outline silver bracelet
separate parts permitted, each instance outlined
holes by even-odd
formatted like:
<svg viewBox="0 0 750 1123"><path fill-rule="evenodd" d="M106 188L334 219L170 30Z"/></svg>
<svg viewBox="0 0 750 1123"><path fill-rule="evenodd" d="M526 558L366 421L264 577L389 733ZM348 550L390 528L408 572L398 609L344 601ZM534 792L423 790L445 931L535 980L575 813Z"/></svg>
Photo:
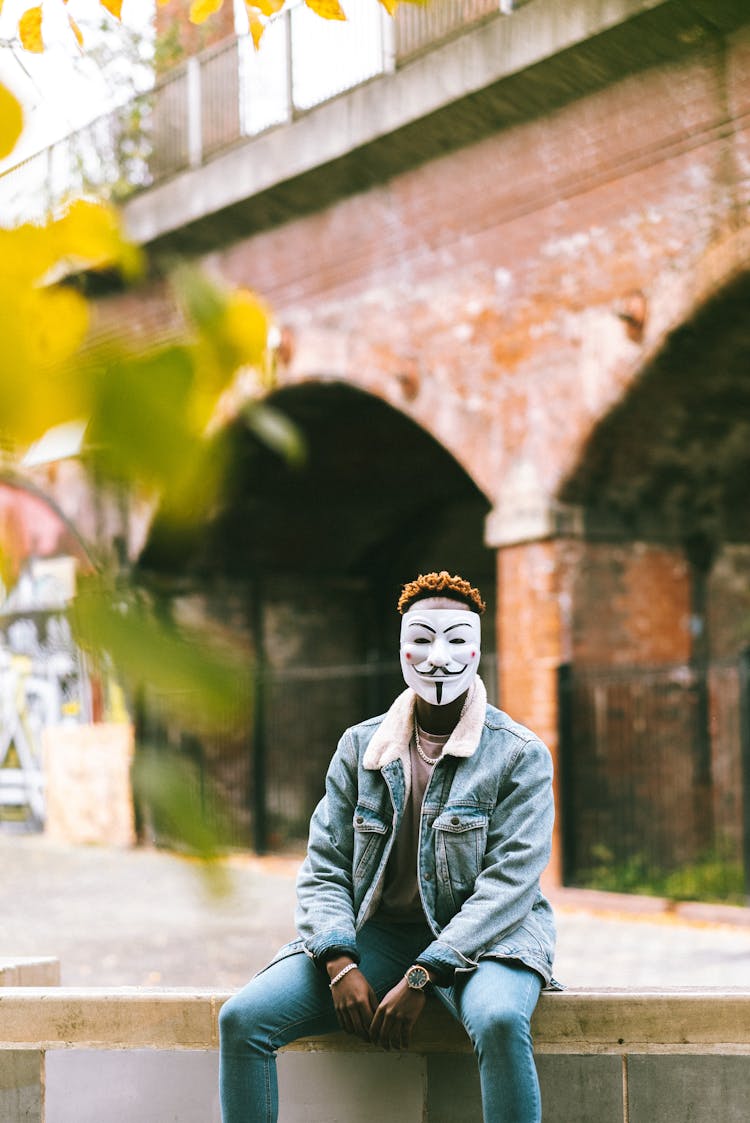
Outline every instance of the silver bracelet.
<svg viewBox="0 0 750 1123"><path fill-rule="evenodd" d="M338 972L330 982L329 985L329 989L333 989L334 985L338 983L348 972L358 967L357 963L353 962L348 964Z"/></svg>

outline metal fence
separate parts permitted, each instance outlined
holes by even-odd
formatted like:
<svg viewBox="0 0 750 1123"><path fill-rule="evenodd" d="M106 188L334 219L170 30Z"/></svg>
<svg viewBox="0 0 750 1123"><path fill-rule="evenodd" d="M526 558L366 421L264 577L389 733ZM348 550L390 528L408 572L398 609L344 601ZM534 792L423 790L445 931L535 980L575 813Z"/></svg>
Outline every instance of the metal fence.
<svg viewBox="0 0 750 1123"><path fill-rule="evenodd" d="M301 2L284 10L269 25L256 52L249 34L234 38L187 60L164 76L149 90L0 175L0 224L41 220L69 199L87 193L118 201L180 172L198 166L228 148L270 128L290 122L300 114L409 61L415 55L475 26L479 21L510 13L528 0L433 0L428 4L401 4L391 20L377 0L343 0L347 21L323 21Z"/></svg>
<svg viewBox="0 0 750 1123"><path fill-rule="evenodd" d="M740 900L750 895L750 751L748 747L748 655L736 661L712 664L704 668L681 666L653 668L594 669L565 666L560 670L560 758L565 882L607 889L651 892L669 896Z"/></svg>
<svg viewBox="0 0 750 1123"><path fill-rule="evenodd" d="M508 14L528 0L518 2L497 0L431 0L425 6L407 3L399 6L394 19L395 55L398 62L402 63L416 55L439 44L466 29L486 19L502 14Z"/></svg>
<svg viewBox="0 0 750 1123"><path fill-rule="evenodd" d="M228 846L277 850L305 843L310 815L323 793L326 770L343 730L369 716L385 711L404 686L398 665L391 661L343 667L289 667L257 678L250 722L238 719L238 712L227 712L225 722L210 734L201 734L166 719L160 699L153 694L142 699L137 722L137 752L173 749L190 768L204 823L215 829ZM159 841L173 841L155 821L149 807L142 802L136 810L142 836ZM492 654L482 655L482 674L491 700L495 700L496 660Z"/></svg>

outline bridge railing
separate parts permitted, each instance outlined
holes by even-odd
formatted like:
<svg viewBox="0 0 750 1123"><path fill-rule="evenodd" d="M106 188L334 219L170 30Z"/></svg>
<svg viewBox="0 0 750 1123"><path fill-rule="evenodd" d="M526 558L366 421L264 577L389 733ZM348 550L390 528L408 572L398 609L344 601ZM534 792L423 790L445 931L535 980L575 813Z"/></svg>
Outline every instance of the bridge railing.
<svg viewBox="0 0 750 1123"><path fill-rule="evenodd" d="M509 13L530 0L432 0L427 4L401 4L391 20L378 0L343 0L347 21L323 21L301 2L286 9L267 28L257 52L248 34L235 37L184 61L155 83L153 88L103 115L0 175L0 225L40 220L73 197L86 193L120 200L190 168L198 167L221 151L281 124L379 75L389 73L422 52L468 30L481 21Z"/></svg>

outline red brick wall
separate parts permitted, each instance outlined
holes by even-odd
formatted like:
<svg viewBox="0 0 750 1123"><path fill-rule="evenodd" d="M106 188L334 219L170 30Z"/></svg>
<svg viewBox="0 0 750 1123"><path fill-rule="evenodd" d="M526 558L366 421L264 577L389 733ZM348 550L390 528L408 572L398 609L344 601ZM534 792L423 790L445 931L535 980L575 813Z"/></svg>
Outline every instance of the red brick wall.
<svg viewBox="0 0 750 1123"><path fill-rule="evenodd" d="M741 160L749 142L750 68L740 68L740 52L748 49L746 35L730 51L731 104L737 115L735 133L718 129L726 116L723 67L712 50L692 60L633 77L551 114L430 162L383 185L212 255L212 264L230 278L260 288L298 335L298 359L288 377L304 378L313 368L343 375L404 408L448 445L489 495L498 495L517 464L530 461L545 491L553 492L598 418L617 399L665 331L691 310L697 286L718 283L703 276L705 256L737 219L738 199L746 199L750 175ZM630 341L615 311L621 298L635 287L645 292L650 312L643 343ZM397 370L417 367L421 389L412 402L402 394Z"/></svg>
<svg viewBox="0 0 750 1123"><path fill-rule="evenodd" d="M649 666L686 662L690 654L690 572L681 551L640 543L587 543L582 546L572 585L572 618L571 655L576 666Z"/></svg>

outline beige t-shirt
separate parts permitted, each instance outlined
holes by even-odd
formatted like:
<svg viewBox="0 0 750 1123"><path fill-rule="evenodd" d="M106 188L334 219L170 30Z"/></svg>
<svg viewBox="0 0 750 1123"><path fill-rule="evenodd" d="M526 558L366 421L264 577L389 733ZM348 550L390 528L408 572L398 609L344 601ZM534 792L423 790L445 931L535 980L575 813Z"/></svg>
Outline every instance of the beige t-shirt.
<svg viewBox="0 0 750 1123"><path fill-rule="evenodd" d="M415 737L410 740L411 788L401 824L386 869L384 890L377 918L393 922L416 922L425 920L417 882L417 861L420 819L424 794L434 767L425 763L417 753ZM421 748L426 755L434 759L440 756L451 734L439 735L429 734L420 729L419 733Z"/></svg>

